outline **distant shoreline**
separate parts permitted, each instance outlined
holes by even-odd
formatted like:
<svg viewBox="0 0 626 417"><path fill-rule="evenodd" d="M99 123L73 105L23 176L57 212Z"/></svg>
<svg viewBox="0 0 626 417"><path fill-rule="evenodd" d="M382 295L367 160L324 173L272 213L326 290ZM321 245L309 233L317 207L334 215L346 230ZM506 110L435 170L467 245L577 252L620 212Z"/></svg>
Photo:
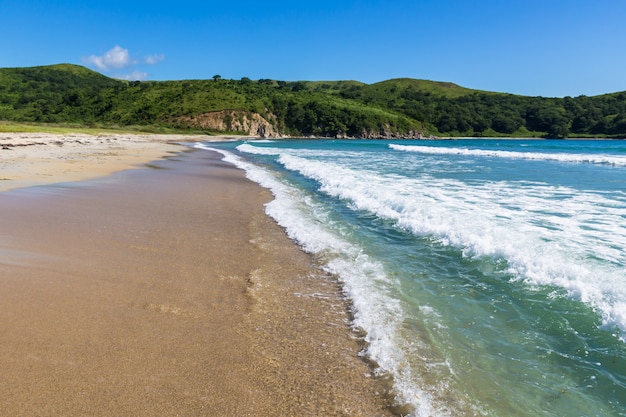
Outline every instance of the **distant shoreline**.
<svg viewBox="0 0 626 417"><path fill-rule="evenodd" d="M226 140L239 139L244 137L228 135L223 136L138 134L113 134L96 131L92 134L70 131L69 133L23 132L0 132L0 191L52 183L80 181L105 176L115 172L140 167L150 162L181 150L179 143L209 140Z"/></svg>

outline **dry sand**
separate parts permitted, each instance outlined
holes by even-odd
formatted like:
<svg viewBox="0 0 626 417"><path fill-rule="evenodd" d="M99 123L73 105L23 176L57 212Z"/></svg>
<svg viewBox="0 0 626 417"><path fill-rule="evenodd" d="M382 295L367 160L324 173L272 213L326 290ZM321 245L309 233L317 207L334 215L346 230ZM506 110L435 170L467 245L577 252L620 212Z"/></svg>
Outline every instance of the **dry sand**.
<svg viewBox="0 0 626 417"><path fill-rule="evenodd" d="M371 376L371 368L357 356L361 346L358 338L350 331L348 310L335 279L324 275L263 211L263 203L270 201L269 193L246 179L241 171L220 161L217 154L205 151L189 151L166 144L173 138L147 138L136 159L105 155L107 146L93 150L88 145L31 145L46 148L70 149L77 154L127 161L118 165L104 161L102 174L146 160L146 155L180 151L145 168L117 173L101 180L21 189L0 195L0 416L388 416L384 382ZM5 167L22 162L3 158L1 176L13 175L26 183L39 180ZM35 166L57 165L65 157L44 151ZM126 143L119 137L88 140L104 145ZM23 166L31 166L27 148L0 152L25 152ZM95 161L85 156L79 158L83 167L92 167ZM83 176L96 177L82 170Z"/></svg>
<svg viewBox="0 0 626 417"><path fill-rule="evenodd" d="M83 134L62 135L42 133L0 133L0 191L42 184L81 180L100 177L110 173L134 167L159 158L168 153L181 149L172 143L182 141L192 141L207 140L208 136L160 135L102 135L98 136Z"/></svg>

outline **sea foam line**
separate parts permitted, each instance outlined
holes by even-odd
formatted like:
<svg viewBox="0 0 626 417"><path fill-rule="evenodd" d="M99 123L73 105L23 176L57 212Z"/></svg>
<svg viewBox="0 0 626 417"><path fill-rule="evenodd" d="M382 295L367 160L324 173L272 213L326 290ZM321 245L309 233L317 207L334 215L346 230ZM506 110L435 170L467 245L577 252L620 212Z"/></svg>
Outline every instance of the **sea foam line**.
<svg viewBox="0 0 626 417"><path fill-rule="evenodd" d="M597 309L606 328L616 327L620 329L620 339L626 342L626 286L620 284L625 278L623 271L626 258L622 251L615 248L626 244L626 228L619 226L626 210L621 203L612 208L613 202L596 195L580 194L576 191L563 188L558 193L571 196L566 200L550 200L553 188L540 186L519 188L506 183L491 183L478 187L471 187L459 181L407 178L384 175L338 165L334 163L310 160L276 149L261 149L248 145L240 145L238 149L245 152L280 155L278 160L285 168L317 181L321 191L331 196L346 200L357 210L366 210L420 236L433 236L443 244L460 248L466 256L502 258L507 260L510 273L532 286L550 285L564 289L571 298L587 303ZM583 230L588 213L594 213L594 220L602 220L604 224L593 225L595 230ZM599 264L589 260L601 255L606 260ZM606 244L607 236L611 236L612 244ZM508 207L502 205L501 201L508 201Z"/></svg>
<svg viewBox="0 0 626 417"><path fill-rule="evenodd" d="M576 163L587 163L620 166L626 166L626 157L617 155L597 154L576 154L554 153L528 152L505 151L478 149L456 148L444 148L436 147L389 144L389 148L400 151L420 153L434 155L453 155L470 156L493 157L516 159L557 161L561 162Z"/></svg>
<svg viewBox="0 0 626 417"><path fill-rule="evenodd" d="M324 222L309 216L320 212L319 208L311 206L312 202L301 191L282 182L268 170L248 162L230 152L208 146L204 144L196 144L197 148L218 152L224 156L223 160L243 169L249 179L270 190L275 198L266 205L266 213L284 228L289 237L298 243L305 251L323 256L326 262L325 270L339 277L354 309L354 326L366 331L365 341L369 344L366 353L369 358L376 362L381 372L393 375L398 403L413 405L415 417L423 417L435 415L444 416L451 415L443 405L437 405L430 393L420 388L415 382L418 378L413 374L403 351L397 343L397 334L402 324L403 314L399 301L387 293L386 289L394 284L386 282L391 279L385 274L383 266L363 253L361 249L323 227ZM241 151L247 151L267 155L281 154L278 150L255 147L244 144L236 148Z"/></svg>

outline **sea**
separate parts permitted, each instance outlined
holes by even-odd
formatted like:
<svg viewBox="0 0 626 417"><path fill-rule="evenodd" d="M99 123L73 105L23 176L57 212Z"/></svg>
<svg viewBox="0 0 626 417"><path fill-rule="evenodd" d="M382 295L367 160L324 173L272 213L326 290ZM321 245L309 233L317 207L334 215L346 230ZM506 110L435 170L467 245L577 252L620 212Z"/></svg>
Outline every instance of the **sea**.
<svg viewBox="0 0 626 417"><path fill-rule="evenodd" d="M353 326L366 334L363 355L377 365L377 373L392 377L396 402L418 417L435 416L626 416L626 140L540 140L508 139L409 140L354 140L282 139L200 143L197 147L218 152L275 196L265 209L297 244L316 258L324 269L338 278L353 309Z"/></svg>

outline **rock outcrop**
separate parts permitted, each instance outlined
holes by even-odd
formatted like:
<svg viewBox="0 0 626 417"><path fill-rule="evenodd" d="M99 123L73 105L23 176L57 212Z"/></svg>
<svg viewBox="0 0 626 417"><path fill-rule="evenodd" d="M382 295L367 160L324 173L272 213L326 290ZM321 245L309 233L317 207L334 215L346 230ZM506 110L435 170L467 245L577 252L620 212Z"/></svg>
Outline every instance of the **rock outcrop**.
<svg viewBox="0 0 626 417"><path fill-rule="evenodd" d="M241 132L251 136L266 138L282 137L270 122L258 113L249 112L238 110L222 110L224 111L209 112L193 116L182 116L175 119L175 123L182 126L221 132ZM269 114L269 118L272 119L273 115Z"/></svg>
<svg viewBox="0 0 626 417"><path fill-rule="evenodd" d="M416 130L404 131L403 132L392 130L389 125L384 125L380 130L376 131L369 131L363 130L360 135L361 138L366 139L424 139L424 132Z"/></svg>
<svg viewBox="0 0 626 417"><path fill-rule="evenodd" d="M268 113L269 120L257 113L240 110L225 110L205 113L194 116L183 116L170 120L177 125L190 128L207 130L217 132L239 132L246 135L263 138L275 138L286 137L283 132L277 130L275 126L275 115ZM387 124L376 130L362 130L358 135L352 135L342 132L326 136L309 136L313 137L331 137L339 139L353 139L357 138L368 139L421 139L425 137L424 132L418 130L400 131Z"/></svg>

